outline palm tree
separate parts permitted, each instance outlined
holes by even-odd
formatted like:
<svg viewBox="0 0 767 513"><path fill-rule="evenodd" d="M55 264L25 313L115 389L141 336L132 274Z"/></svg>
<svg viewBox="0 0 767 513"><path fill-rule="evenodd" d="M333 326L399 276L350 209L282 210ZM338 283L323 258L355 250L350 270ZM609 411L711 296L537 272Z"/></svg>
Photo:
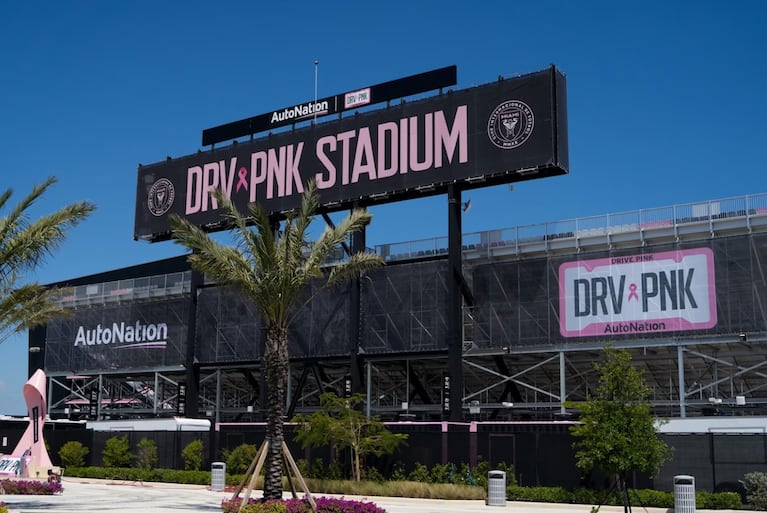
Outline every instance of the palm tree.
<svg viewBox="0 0 767 513"><path fill-rule="evenodd" d="M269 445L264 486L264 498L282 498L282 462L283 422L289 361L288 348L288 327L298 308L298 301L306 285L312 280L324 277L321 266L334 249L352 233L363 229L371 220L371 215L362 209L355 209L337 227L327 227L312 245L308 240L308 229L319 204L319 194L314 182L310 180L303 195L300 208L287 215L281 231L277 231L260 205L253 203L249 205L249 217L243 217L229 199L217 191L216 198L222 205L222 221L232 229L235 247L219 244L199 228L177 215L171 217L172 236L176 242L191 250L189 261L193 268L210 276L220 284L235 287L251 299L259 313L266 329L266 341L263 359L265 380L269 389L267 411L267 439ZM348 260L332 268L326 278L325 287L356 278L360 273L383 265L382 259L374 253L359 252L351 255Z"/></svg>
<svg viewBox="0 0 767 513"><path fill-rule="evenodd" d="M55 176L38 185L17 205L9 209L7 214L0 217L0 344L14 333L46 322L55 317L66 314L66 310L55 304L55 291L35 282L23 283L27 273L39 266L66 238L67 229L76 226L95 210L95 205L84 201L73 203L35 221L30 221L28 211L47 189L57 181ZM7 189L0 197L0 212L5 210L12 195L12 189Z"/></svg>

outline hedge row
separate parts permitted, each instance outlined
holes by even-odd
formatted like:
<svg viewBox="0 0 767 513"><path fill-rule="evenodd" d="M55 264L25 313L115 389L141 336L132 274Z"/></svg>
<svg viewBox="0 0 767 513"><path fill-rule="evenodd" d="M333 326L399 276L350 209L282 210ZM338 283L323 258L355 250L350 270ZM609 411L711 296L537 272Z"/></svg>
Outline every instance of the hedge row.
<svg viewBox="0 0 767 513"><path fill-rule="evenodd" d="M570 491L560 487L524 487L512 485L507 487L507 499L515 501L584 504L599 505L623 505L623 497L615 490L596 490L580 488ZM700 509L738 509L742 507L740 494L733 492L714 493L703 491L696 491L696 507ZM672 492L647 489L633 490L628 491L632 505L647 507L674 508L674 497Z"/></svg>

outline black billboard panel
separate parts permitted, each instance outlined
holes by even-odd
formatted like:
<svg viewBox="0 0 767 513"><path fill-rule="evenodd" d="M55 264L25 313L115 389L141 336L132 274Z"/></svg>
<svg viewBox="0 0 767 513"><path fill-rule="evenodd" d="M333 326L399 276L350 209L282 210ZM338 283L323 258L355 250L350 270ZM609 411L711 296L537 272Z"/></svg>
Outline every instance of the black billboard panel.
<svg viewBox="0 0 767 513"><path fill-rule="evenodd" d="M457 69L455 65L406 77L328 97L281 109L203 130L201 143L206 146L270 130L308 120L343 112L347 110L384 102L444 87L455 85L457 81Z"/></svg>
<svg viewBox="0 0 767 513"><path fill-rule="evenodd" d="M169 216L176 213L209 231L221 230L219 205L210 192L219 188L244 213L251 202L259 202L268 213L283 213L299 206L304 186L310 179L315 179L319 187L321 207L325 211L346 209L354 203L365 205L443 193L449 184L456 183L464 189L568 173L564 76L553 67L536 73L387 108L179 158L139 167L134 238L154 241L167 239L170 233Z"/></svg>
<svg viewBox="0 0 767 513"><path fill-rule="evenodd" d="M70 316L51 321L47 326L45 369L49 372L66 372L84 374L116 370L153 369L181 366L184 362L186 344L188 299L170 300L113 305L72 310Z"/></svg>

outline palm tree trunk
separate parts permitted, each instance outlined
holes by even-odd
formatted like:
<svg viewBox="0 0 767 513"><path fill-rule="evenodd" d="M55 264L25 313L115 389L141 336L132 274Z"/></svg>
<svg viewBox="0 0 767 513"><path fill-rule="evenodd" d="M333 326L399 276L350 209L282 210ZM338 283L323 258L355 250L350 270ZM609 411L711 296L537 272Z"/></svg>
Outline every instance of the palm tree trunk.
<svg viewBox="0 0 767 513"><path fill-rule="evenodd" d="M267 326L266 343L264 358L266 383L268 396L267 419L267 438L269 445L265 468L264 499L282 499L282 477L283 473L282 460L282 445L284 438L283 428L285 409L285 398L288 370L288 336L287 328L283 326Z"/></svg>

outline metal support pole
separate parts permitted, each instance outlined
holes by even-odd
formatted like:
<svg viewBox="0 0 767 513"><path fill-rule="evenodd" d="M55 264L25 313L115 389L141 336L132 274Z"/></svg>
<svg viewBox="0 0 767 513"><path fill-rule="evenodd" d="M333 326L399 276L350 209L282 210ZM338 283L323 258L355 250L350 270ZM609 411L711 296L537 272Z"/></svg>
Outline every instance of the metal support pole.
<svg viewBox="0 0 767 513"><path fill-rule="evenodd" d="M371 417L372 401L372 367L371 362L365 362L366 372L366 416L368 419Z"/></svg>
<svg viewBox="0 0 767 513"><path fill-rule="evenodd" d="M463 421L463 373L462 298L460 290L462 279L462 223L461 192L455 184L450 184L448 188L448 269L447 286L448 290L446 315L447 324L448 372L450 377L451 399L449 420L454 421Z"/></svg>
<svg viewBox="0 0 767 513"><path fill-rule="evenodd" d="M566 412L565 404L566 394L566 375L565 358L565 354L562 350L559 354L560 394L560 412L563 416Z"/></svg>
<svg viewBox="0 0 767 513"><path fill-rule="evenodd" d="M102 406L102 400L103 394L102 396L103 384L103 375L99 373L98 380L98 400L96 412L96 420L101 420Z"/></svg>
<svg viewBox="0 0 767 513"><path fill-rule="evenodd" d="M153 399L153 413L156 415L158 412L158 403L160 402L159 379L159 373L155 371L154 376L154 387L153 392L154 390Z"/></svg>
<svg viewBox="0 0 767 513"><path fill-rule="evenodd" d="M216 370L216 394L215 417L215 422L217 425L220 421L220 415L221 403L222 389L221 370L220 368Z"/></svg>
<svg viewBox="0 0 767 513"><path fill-rule="evenodd" d="M680 418L686 418L686 389L684 371L684 351L681 345L677 347L678 369L678 380L679 398Z"/></svg>

